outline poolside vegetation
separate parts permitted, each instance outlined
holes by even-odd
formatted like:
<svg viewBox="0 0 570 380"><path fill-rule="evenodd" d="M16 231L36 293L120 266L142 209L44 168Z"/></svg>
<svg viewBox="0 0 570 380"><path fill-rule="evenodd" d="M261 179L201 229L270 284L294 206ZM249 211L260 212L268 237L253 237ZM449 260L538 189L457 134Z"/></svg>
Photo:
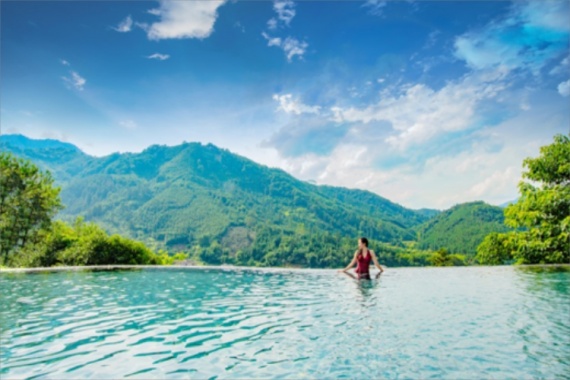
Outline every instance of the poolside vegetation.
<svg viewBox="0 0 570 380"><path fill-rule="evenodd" d="M488 235L478 247L477 259L482 263L491 265L511 263L520 264L570 264L570 140L569 136L558 134L551 145L541 147L540 156L536 158L526 158L523 163L523 179L519 183L518 187L520 195L517 202L505 207L505 224L514 229L506 233L495 232Z"/></svg>
<svg viewBox="0 0 570 380"><path fill-rule="evenodd" d="M570 215L570 145L568 136L557 135L553 144L541 148L541 157L525 159L523 178L532 182L520 181L518 201L503 210L480 201L457 205L443 212L435 210L409 210L368 192L308 184L273 169L268 169L211 146L201 147L187 144L177 148L184 159L197 165L189 175L186 163L173 168L179 157L165 147L151 147L144 162L117 155L107 158L113 165L92 161L79 150L63 147L34 151L39 161L55 167L68 189L67 199L76 200L66 218L57 218L65 209L60 196L61 187L55 186L50 170L41 170L34 163L9 152L1 153L0 265L14 267L126 264L168 265L183 260L196 264L328 268L344 267L353 253L358 235L366 235L381 264L388 266L435 266L568 263ZM168 179L158 169L150 170L148 165L171 153ZM83 166L100 174L74 180L66 175L79 172ZM56 155L61 153L67 158L63 161L81 163L74 166L57 167ZM229 181L235 167L257 178L254 182L245 175ZM85 221L78 208L82 203L90 210L85 215L101 222ZM139 171L140 176L128 175L130 169ZM86 206L92 197L95 207ZM143 183L146 177L156 182Z"/></svg>

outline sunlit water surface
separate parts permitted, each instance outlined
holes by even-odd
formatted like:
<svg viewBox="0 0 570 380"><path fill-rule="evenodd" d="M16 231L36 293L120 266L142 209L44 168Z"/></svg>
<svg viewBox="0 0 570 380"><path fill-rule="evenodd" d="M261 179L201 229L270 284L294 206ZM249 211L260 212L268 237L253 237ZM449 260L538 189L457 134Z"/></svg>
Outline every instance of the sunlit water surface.
<svg viewBox="0 0 570 380"><path fill-rule="evenodd" d="M192 379L239 378L308 378L317 379L340 378L373 379L383 378L506 379L570 378L570 273L567 268L464 267L460 268L412 268L388 269L379 279L358 281L346 275L327 270L181 269L156 269L101 271L69 271L27 274L1 273L0 377L61 379L94 378L188 378Z"/></svg>

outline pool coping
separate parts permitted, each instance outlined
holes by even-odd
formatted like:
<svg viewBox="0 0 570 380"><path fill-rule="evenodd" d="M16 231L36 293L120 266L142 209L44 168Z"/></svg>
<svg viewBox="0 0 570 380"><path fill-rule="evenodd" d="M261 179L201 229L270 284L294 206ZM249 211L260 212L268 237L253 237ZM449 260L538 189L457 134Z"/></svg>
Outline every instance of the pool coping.
<svg viewBox="0 0 570 380"><path fill-rule="evenodd" d="M29 273L47 271L75 271L99 269L105 270L120 269L159 269L198 269L209 270L213 269L220 270L256 270L272 272L273 271L336 271L342 268L333 269L329 268L299 268L277 267L255 267L245 266L223 265L210 266L204 265L94 265L92 266L66 266L46 267L24 268L1 268L0 273ZM440 267L430 266L390 267L389 270L404 268L410 269L441 268L457 268L508 267L518 268L523 267L570 267L570 264L540 264L518 265L472 266L444 266Z"/></svg>
<svg viewBox="0 0 570 380"><path fill-rule="evenodd" d="M335 271L338 269L322 268L298 268L276 267L254 267L244 266L222 265L209 266L207 265L94 265L92 266L64 266L46 267L24 268L1 268L0 273L4 272L8 273L51 271L63 271L67 270L74 271L100 269L104 270L121 269L174 269L183 270L187 269L220 270L237 270L235 269L243 270L282 271L286 270L297 271Z"/></svg>

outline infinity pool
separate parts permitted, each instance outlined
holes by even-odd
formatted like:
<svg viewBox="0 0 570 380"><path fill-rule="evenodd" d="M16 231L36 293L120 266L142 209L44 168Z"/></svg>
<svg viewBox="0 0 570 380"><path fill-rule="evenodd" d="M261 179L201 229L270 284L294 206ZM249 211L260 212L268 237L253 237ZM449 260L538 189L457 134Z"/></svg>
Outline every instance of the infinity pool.
<svg viewBox="0 0 570 380"><path fill-rule="evenodd" d="M284 270L173 268L0 274L1 288L0 350L2 379L153 378L220 379L224 378L399 379L441 378L448 379L570 379L570 273L568 268L520 267L449 267L445 268L390 268L377 279L360 281L331 270Z"/></svg>

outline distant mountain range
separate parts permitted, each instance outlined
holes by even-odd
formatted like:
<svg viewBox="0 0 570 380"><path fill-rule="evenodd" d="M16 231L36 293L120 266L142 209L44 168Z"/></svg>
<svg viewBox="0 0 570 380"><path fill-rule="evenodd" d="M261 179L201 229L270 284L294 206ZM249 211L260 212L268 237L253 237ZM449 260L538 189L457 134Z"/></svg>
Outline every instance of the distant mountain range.
<svg viewBox="0 0 570 380"><path fill-rule="evenodd" d="M498 206L498 207L505 208L510 204L512 204L517 203L518 199L519 198L509 201L503 203Z"/></svg>
<svg viewBox="0 0 570 380"><path fill-rule="evenodd" d="M481 201L457 205L437 215L429 221L418 226L414 229L418 232L418 237L419 243L415 246L420 249L437 249L441 247L445 247L451 252L475 255L477 247L485 236L492 232L505 232L510 229L504 224L504 217L503 210L499 207L489 205Z"/></svg>
<svg viewBox="0 0 570 380"><path fill-rule="evenodd" d="M252 244L262 226L294 234L325 233L353 237L364 236L397 246L404 246L402 242L417 241L416 246L433 249L446 247L453 252L472 254L488 232L504 230L501 208L480 202L458 205L444 212L430 209L411 210L368 191L317 185L297 179L280 169L269 168L210 144L186 143L171 147L154 145L139 153L117 153L102 157L94 157L86 154L73 145L55 140L33 140L21 135L3 135L0 139L1 150L30 160L44 170L49 170L62 190L61 196L66 208L58 217L69 221L81 215L88 221L94 221L109 231L142 241L152 247L182 250L204 241L230 242L235 249Z"/></svg>

